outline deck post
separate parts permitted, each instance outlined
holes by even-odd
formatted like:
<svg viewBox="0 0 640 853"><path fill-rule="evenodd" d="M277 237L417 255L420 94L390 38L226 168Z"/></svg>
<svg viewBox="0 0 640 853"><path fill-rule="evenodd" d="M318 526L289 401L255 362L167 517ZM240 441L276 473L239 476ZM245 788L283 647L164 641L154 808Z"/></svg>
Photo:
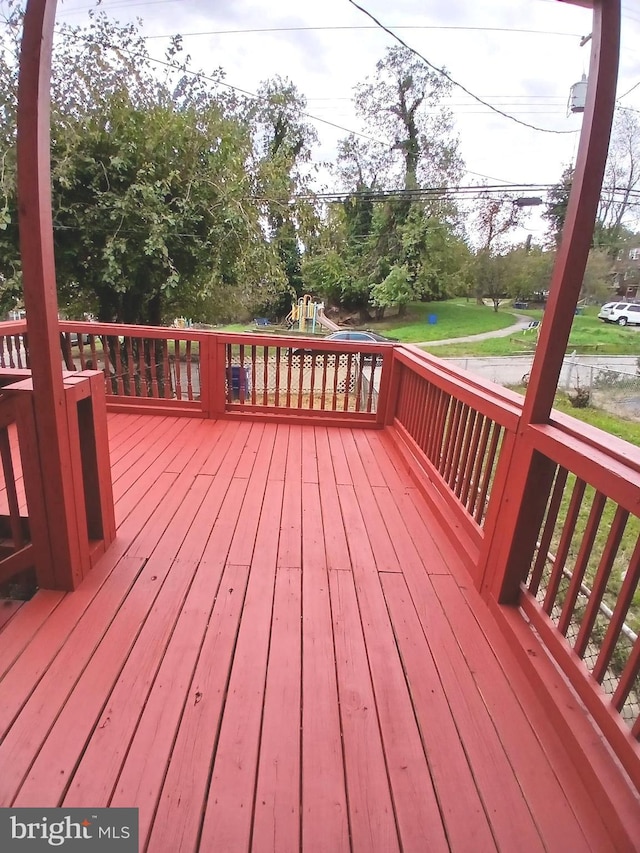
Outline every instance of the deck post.
<svg viewBox="0 0 640 853"><path fill-rule="evenodd" d="M20 58L17 129L18 202L24 297L26 310L36 432L41 464L42 504L45 517L40 529L46 529L48 536L46 564L37 567L40 584L62 589L74 589L86 572L89 560L86 526L87 521L82 512L84 495L79 494L83 486L74 479L74 450L70 433L67 407L71 404L64 387L59 334L52 217L50 161L50 85L53 32L57 0L29 0L26 8Z"/></svg>
<svg viewBox="0 0 640 853"><path fill-rule="evenodd" d="M551 484L549 464L541 455L527 450L528 425L548 422L578 301L597 214L614 112L620 37L620 0L593 0L593 29L588 91L576 165L561 242L552 274L549 299L532 368L521 420L514 445L511 469L503 491L491 497L500 502L499 516L502 521L487 544L481 557L478 576L484 594L494 597L501 603L515 603L535 548L537 534Z"/></svg>

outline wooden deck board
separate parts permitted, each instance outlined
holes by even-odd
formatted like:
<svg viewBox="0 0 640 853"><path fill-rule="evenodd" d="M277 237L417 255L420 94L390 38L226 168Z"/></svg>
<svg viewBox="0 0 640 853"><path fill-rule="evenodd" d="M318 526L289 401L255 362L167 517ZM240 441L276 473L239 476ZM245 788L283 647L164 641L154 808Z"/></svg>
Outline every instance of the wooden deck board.
<svg viewBox="0 0 640 853"><path fill-rule="evenodd" d="M201 850L307 851L542 850L607 850L615 847L583 783L491 617L469 583L456 554L387 438L378 432L327 427L221 422L119 414L109 418L119 526L117 540L74 594L42 592L19 608L0 633L0 805L139 806L142 850L157 853Z"/></svg>
<svg viewBox="0 0 640 853"><path fill-rule="evenodd" d="M319 487L314 484L303 484L302 500L303 520L302 633L302 848L309 853L322 853L326 850L340 852L350 849L342 744L328 572L325 552Z"/></svg>

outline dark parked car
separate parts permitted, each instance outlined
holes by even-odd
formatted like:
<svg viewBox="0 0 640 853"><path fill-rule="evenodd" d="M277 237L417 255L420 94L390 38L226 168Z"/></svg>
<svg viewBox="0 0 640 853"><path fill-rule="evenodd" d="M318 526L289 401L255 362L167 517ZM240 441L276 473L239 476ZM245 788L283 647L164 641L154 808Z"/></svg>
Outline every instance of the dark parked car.
<svg viewBox="0 0 640 853"><path fill-rule="evenodd" d="M373 332L363 331L337 331L322 339L329 341L346 341L354 343L372 344L381 343L391 343L395 340ZM297 348L292 350L292 355L303 356L308 355L321 354L327 350L315 349L310 342L307 346Z"/></svg>

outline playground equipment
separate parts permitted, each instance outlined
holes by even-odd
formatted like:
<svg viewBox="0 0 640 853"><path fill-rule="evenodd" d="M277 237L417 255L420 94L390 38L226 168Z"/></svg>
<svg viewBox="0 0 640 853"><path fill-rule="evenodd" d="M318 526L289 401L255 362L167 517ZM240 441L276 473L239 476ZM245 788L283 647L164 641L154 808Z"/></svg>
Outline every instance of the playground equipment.
<svg viewBox="0 0 640 853"><path fill-rule="evenodd" d="M338 325L325 316L324 311L324 302L315 301L312 296L308 294L299 298L297 302L292 303L292 309L286 319L288 325L292 328L298 331L316 333L317 326L321 326L332 331L336 331L340 329Z"/></svg>

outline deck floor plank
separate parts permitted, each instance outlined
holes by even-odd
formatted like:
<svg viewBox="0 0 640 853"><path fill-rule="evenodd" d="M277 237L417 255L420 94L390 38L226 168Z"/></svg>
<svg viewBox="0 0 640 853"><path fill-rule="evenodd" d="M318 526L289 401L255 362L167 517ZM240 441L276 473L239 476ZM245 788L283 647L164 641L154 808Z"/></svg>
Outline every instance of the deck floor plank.
<svg viewBox="0 0 640 853"><path fill-rule="evenodd" d="M349 536L354 545L351 550L352 568L384 750L402 849L409 850L445 851L448 847L440 816L439 808L400 657L386 607L374 556L373 543L369 539L359 504L360 492L370 487L357 491L355 487L339 486L339 496Z"/></svg>
<svg viewBox="0 0 640 853"><path fill-rule="evenodd" d="M200 843L203 850L248 850L251 835L256 773L266 676L279 536L279 518L283 508L282 500L278 500L278 481L272 481L264 503L256 545L256 556L252 565L227 693L225 706L206 803L206 808Z"/></svg>
<svg viewBox="0 0 640 853"><path fill-rule="evenodd" d="M295 740L300 740L301 724L301 568L277 567L271 634L264 701L251 850L255 853L296 853L300 848L300 749Z"/></svg>
<svg viewBox="0 0 640 853"><path fill-rule="evenodd" d="M142 851L318 851L527 850L611 850L616 848L581 778L488 610L472 587L461 560L386 434L371 430L119 414L109 419L118 533L114 543L74 594L41 592L20 607L0 632L0 805L139 806Z"/></svg>
<svg viewBox="0 0 640 853"><path fill-rule="evenodd" d="M439 673L458 732L466 753L481 797L499 848L533 851L545 849L537 827L512 766L504 750L499 733L470 672L461 648L469 637L459 637L460 625L456 619L454 628L449 624L428 577L408 568L405 575L412 598Z"/></svg>
<svg viewBox="0 0 640 853"><path fill-rule="evenodd" d="M331 447L329 443L329 431L325 428L316 428L316 443L323 527L327 566L328 569L350 569L350 561L349 550L343 524L334 471Z"/></svg>
<svg viewBox="0 0 640 853"><path fill-rule="evenodd" d="M423 633L404 578L390 573L382 576L381 580L399 650L405 667L413 701L442 814L446 833L453 850L468 850L489 851L496 848L495 841L454 721L454 717L442 685L426 639Z"/></svg>
<svg viewBox="0 0 640 853"><path fill-rule="evenodd" d="M181 536L185 529L193 536L193 528L188 522L204 500L211 483L207 478L198 477L173 518L171 525L146 565L92 657L92 666L85 672L64 704L14 801L14 805L22 807L37 806L46 797L62 799L69 780L95 725L92 721L98 719L98 727L109 728L119 713L132 713L144 703L146 696L145 683L156 671L193 577L196 563L192 563L189 571L171 571L174 560L180 550ZM110 708L108 698L116 682L118 686ZM202 541L200 531L196 528L196 535ZM199 543L203 549L207 539ZM112 753L107 760L114 760Z"/></svg>
<svg viewBox="0 0 640 853"><path fill-rule="evenodd" d="M344 747L346 784L351 840L354 853L390 853L401 850L388 780L384 752L362 628L352 572L334 571L329 575L337 669L339 700Z"/></svg>
<svg viewBox="0 0 640 853"><path fill-rule="evenodd" d="M541 830L550 850L554 845L566 850L580 848L604 851L613 848L595 803L591 800L583 786L576 768L570 761L548 720L541 718L532 687L518 671L517 666L510 667L508 677L493 648L498 647L502 656L508 660L512 654L504 637L491 619L482 618L478 595L471 589L462 591L452 578L439 577L432 582L445 612L452 606L458 610L462 619L468 622L468 632L476 637L465 652L478 686L496 719L500 721L501 736L524 790L536 813ZM572 802L580 805L580 822L566 813L572 810ZM534 724L545 733L546 746L536 735ZM536 763L529 757L538 753L537 747L543 747ZM539 783L542 775L546 784ZM461 606L464 598L468 606Z"/></svg>
<svg viewBox="0 0 640 853"><path fill-rule="evenodd" d="M218 516L215 504L219 503L223 508L220 517L226 522L237 516L244 490L242 482L237 480L236 489L220 495L221 490L210 488L210 500L203 500L195 516L193 526L195 535L184 542L174 565L187 573L190 569L195 570L195 575L167 645L156 642L161 659L154 676L154 663L143 670L135 656L130 657L88 742L65 799L65 805L87 806L108 804L120 773L125 777L128 796L142 787L138 779L134 784L132 768L141 776L152 761L150 746L141 733L150 729L155 732L158 748L154 758L160 757L163 726L158 717L177 696L185 696L189 686L183 675L193 672L199 647L194 640L204 634L218 589L220 576L199 558L209 540L212 513ZM140 635L141 653L148 637ZM229 534L230 524L217 528ZM216 546L224 550L224 543L218 539ZM153 775L156 780L162 777L161 770ZM122 708L122 702L128 700L128 708ZM170 740L177 722L171 728ZM127 768L121 771L126 758Z"/></svg>
<svg viewBox="0 0 640 853"><path fill-rule="evenodd" d="M323 525L319 487L315 484L304 483L302 497L303 523L302 624L302 803L303 814L302 825L303 849L309 853L322 853L326 850L342 853L350 849L343 755L328 573L323 536Z"/></svg>

